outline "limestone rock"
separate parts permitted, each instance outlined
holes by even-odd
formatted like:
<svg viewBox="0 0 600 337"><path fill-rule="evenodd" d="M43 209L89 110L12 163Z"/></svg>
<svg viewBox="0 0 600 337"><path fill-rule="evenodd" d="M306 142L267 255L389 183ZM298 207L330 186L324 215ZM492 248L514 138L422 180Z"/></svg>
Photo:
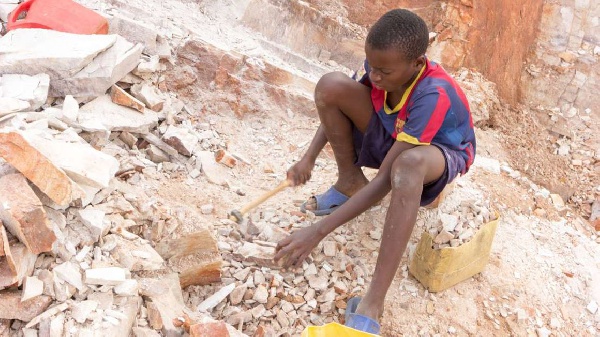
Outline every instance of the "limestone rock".
<svg viewBox="0 0 600 337"><path fill-rule="evenodd" d="M175 148L180 154L187 156L191 156L195 148L198 143L198 138L187 129L185 128L170 125L165 133L162 138L165 142Z"/></svg>
<svg viewBox="0 0 600 337"><path fill-rule="evenodd" d="M98 188L103 188L108 187L109 181L113 178L119 167L119 162L113 157L95 149L78 137L76 139L80 142L75 142L65 141L49 135L36 135L32 133L22 134L28 142L36 149L58 167L64 171L71 179L78 183Z"/></svg>
<svg viewBox="0 0 600 337"><path fill-rule="evenodd" d="M73 286L79 290L83 289L82 275L80 271L80 267L78 265L71 262L65 262L53 268L53 272L61 279L65 281Z"/></svg>
<svg viewBox="0 0 600 337"><path fill-rule="evenodd" d="M235 287L235 283L232 283L222 288L214 294L209 297L198 305L197 310L200 311L209 311L211 310L228 296L233 291Z"/></svg>
<svg viewBox="0 0 600 337"><path fill-rule="evenodd" d="M158 112L162 110L164 105L165 99L161 97L160 92L154 87L147 85L134 85L131 89L132 94L149 108L154 111Z"/></svg>
<svg viewBox="0 0 600 337"><path fill-rule="evenodd" d="M156 113L148 109L144 109L142 113L126 107L113 103L109 95L103 95L82 106L79 113L78 121L82 128L87 131L100 131L104 130L113 131L125 131L144 134L148 133L150 129L154 128L158 122L158 117Z"/></svg>
<svg viewBox="0 0 600 337"><path fill-rule="evenodd" d="M269 247L261 246L257 244L248 242L244 242L243 246L238 249L234 252L234 256L241 258L246 261L253 262L261 266L274 268L278 266L272 261L275 254L275 248Z"/></svg>
<svg viewBox="0 0 600 337"><path fill-rule="evenodd" d="M71 309L71 315L76 322L83 324L87 319L92 312L98 308L98 302L91 300L85 300L87 301L82 301L75 304Z"/></svg>
<svg viewBox="0 0 600 337"><path fill-rule="evenodd" d="M178 330L173 324L173 319L180 317L183 313L185 307L179 280L177 274L171 274L160 277L162 279L139 279L140 289L140 293L151 300L155 307L159 315L162 322L162 332L167 335L178 332Z"/></svg>
<svg viewBox="0 0 600 337"><path fill-rule="evenodd" d="M217 165L215 158L212 152L208 151L201 151L196 155L198 156L197 163L197 167L199 163L202 171L205 175L208 181L214 184L219 185L227 185L227 173L224 167Z"/></svg>
<svg viewBox="0 0 600 337"><path fill-rule="evenodd" d="M153 55L157 53L157 45L158 33L155 28L138 20L133 20L124 16L116 13L114 16L109 18L109 34L117 34L134 43L138 43L144 46L143 52L149 55Z"/></svg>
<svg viewBox="0 0 600 337"><path fill-rule="evenodd" d="M85 270L85 283L95 285L119 285L129 277L129 273L127 269L116 267L103 267L101 268L97 268L89 269Z"/></svg>
<svg viewBox="0 0 600 337"><path fill-rule="evenodd" d="M11 31L0 40L0 54L4 55L0 61L0 73L7 73L33 75L41 73L46 73L50 75L50 89L49 96L54 97L63 97L70 94L79 97L86 97L103 95L109 87L134 69L138 65L143 47L139 45L135 45L116 35L80 35L42 29L17 29ZM56 49L57 44L62 47Z"/></svg>
<svg viewBox="0 0 600 337"><path fill-rule="evenodd" d="M78 216L82 222L90 231L95 241L99 240L101 236L105 235L109 231L110 223L107 221L105 221L105 213L104 211L87 208L89 209L78 210L77 213Z"/></svg>
<svg viewBox="0 0 600 337"><path fill-rule="evenodd" d="M104 242L109 242L114 241L116 244L115 248L111 251L111 255L124 267L131 271L140 271L145 270L149 271L162 269L164 265L164 259L157 253L155 249L147 243L141 242L141 240L136 240L130 241L118 235L111 235L104 237Z"/></svg>
<svg viewBox="0 0 600 337"><path fill-rule="evenodd" d="M36 110L42 106L46 102L50 83L50 77L46 74L38 74L33 76L14 74L5 74L0 77L0 97L5 98L19 99L17 100L28 102L30 106L29 109Z"/></svg>
<svg viewBox="0 0 600 337"><path fill-rule="evenodd" d="M68 205L74 198L80 194L80 190L64 172L27 141L20 133L14 132L0 132L0 156L13 166L35 185L55 203L62 206Z"/></svg>
<svg viewBox="0 0 600 337"><path fill-rule="evenodd" d="M21 301L25 301L38 296L42 295L44 286L44 283L40 279L35 276L31 277L26 277L23 283L23 290L22 297Z"/></svg>

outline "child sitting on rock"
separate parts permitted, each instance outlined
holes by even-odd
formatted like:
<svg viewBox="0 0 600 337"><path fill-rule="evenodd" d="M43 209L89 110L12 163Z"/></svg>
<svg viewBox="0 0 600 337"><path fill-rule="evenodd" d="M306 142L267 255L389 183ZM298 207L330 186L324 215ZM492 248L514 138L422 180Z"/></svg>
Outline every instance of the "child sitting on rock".
<svg viewBox="0 0 600 337"><path fill-rule="evenodd" d="M310 179L315 160L328 141L332 146L338 169L338 181L323 194L312 197L302 205L302 210L327 216L310 226L297 231L278 243L275 261L282 261L283 267L299 267L321 240L334 230L362 213L378 202L391 191L391 200L387 212L377 263L368 289L355 312L378 321L383 311L385 295L393 279L414 227L419 207L431 203L458 174L465 174L474 160L476 143L471 115L466 97L457 84L442 67L425 57L429 39L428 27L421 18L408 10L396 9L384 14L369 31L365 46L366 59L362 68L351 78L340 72L327 73L318 81L315 91L315 101L321 123L305 155L289 169L287 175L294 185L304 184ZM362 166L380 169L370 182L363 173Z"/></svg>

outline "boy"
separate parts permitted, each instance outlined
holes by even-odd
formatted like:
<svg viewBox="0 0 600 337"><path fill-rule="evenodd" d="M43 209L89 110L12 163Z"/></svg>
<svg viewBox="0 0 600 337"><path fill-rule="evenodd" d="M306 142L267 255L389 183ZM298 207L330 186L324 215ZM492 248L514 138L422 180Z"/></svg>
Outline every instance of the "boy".
<svg viewBox="0 0 600 337"><path fill-rule="evenodd" d="M370 286L355 312L378 321L383 311L385 295L393 279L415 224L419 207L431 203L457 175L466 173L475 156L475 138L471 116L465 95L451 77L438 65L428 60L425 55L429 39L427 26L421 18L407 10L397 9L384 14L369 31L365 45L366 59L363 72L357 72L352 79L341 73L328 73L321 78L315 89L315 101L321 123L306 153L301 160L289 169L288 178L297 186L309 180L316 158L328 141L332 147L338 168L338 180L328 191L307 201L302 207L320 215L332 214L310 226L297 231L278 243L275 261L283 260L283 267L299 267L321 240L335 229L368 209L391 191L391 200L387 213L377 262ZM378 174L369 182L363 173L360 166L379 168Z"/></svg>

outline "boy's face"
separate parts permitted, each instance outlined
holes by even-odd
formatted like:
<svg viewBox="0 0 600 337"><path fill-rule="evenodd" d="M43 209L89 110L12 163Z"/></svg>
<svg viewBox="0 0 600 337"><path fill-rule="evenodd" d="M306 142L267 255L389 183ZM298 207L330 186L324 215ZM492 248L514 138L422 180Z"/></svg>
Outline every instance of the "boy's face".
<svg viewBox="0 0 600 337"><path fill-rule="evenodd" d="M368 43L365 48L366 56L368 62L371 69L369 75L371 82L376 88L390 92L403 92L410 84L425 63L424 55L412 60L407 60L401 52L393 49L382 50L371 48Z"/></svg>

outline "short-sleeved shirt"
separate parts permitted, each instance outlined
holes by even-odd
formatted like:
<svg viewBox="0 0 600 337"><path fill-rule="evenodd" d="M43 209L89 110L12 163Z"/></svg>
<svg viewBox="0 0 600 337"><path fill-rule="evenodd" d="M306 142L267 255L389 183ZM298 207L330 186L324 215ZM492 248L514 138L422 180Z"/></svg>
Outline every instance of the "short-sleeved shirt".
<svg viewBox="0 0 600 337"><path fill-rule="evenodd" d="M456 82L440 65L428 60L414 81L405 92L399 104L392 109L386 104L387 92L373 87L369 78L370 67L366 59L362 68L354 74L353 78L363 84L371 87L371 98L374 110L390 136L397 140L417 145L441 144L449 148L460 152L466 163L464 173L468 170L474 159L475 155L476 144L473 123L471 114L466 96Z"/></svg>

